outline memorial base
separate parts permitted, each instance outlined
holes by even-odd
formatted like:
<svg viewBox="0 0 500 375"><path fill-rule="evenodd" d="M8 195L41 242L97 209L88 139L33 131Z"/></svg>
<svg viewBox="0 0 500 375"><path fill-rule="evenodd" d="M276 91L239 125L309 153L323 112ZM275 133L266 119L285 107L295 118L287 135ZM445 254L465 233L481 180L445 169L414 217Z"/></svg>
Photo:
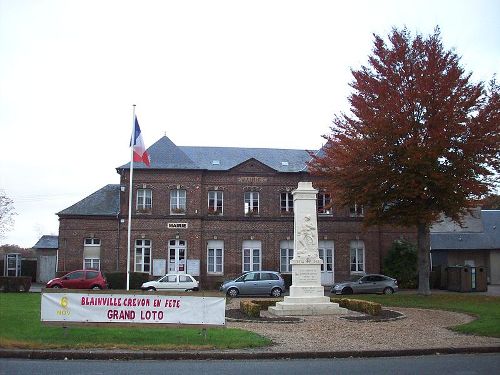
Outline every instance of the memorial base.
<svg viewBox="0 0 500 375"><path fill-rule="evenodd" d="M331 303L329 297L323 296L325 297L285 297L284 302L277 302L276 306L272 306L268 308L269 313L278 316L299 316L322 315L341 315L347 313L347 309L339 307L338 303Z"/></svg>

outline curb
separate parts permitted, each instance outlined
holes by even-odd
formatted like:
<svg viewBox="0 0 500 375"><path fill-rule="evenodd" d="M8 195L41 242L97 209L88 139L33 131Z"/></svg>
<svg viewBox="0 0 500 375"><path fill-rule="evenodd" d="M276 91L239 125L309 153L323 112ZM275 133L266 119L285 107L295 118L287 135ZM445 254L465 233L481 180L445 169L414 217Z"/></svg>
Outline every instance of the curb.
<svg viewBox="0 0 500 375"><path fill-rule="evenodd" d="M261 359L305 359L348 358L393 357L432 355L465 354L500 353L500 346L494 347L470 347L448 348L411 349L391 350L347 351L331 352L261 352L257 351L215 352L208 351L198 352L192 352L172 351L168 352L154 351L112 351L100 350L96 351L70 350L30 350L0 349L0 358L40 359L59 360L238 360Z"/></svg>

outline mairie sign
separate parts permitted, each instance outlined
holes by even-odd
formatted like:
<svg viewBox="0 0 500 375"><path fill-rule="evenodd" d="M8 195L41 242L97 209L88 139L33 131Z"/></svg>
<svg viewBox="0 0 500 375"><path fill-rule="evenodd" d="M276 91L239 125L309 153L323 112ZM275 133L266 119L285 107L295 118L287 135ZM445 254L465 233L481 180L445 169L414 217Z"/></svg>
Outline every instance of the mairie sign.
<svg viewBox="0 0 500 375"><path fill-rule="evenodd" d="M225 325L225 297L210 297L127 294L57 293L43 292L41 300L41 322L106 323L149 323L172 324L208 325Z"/></svg>

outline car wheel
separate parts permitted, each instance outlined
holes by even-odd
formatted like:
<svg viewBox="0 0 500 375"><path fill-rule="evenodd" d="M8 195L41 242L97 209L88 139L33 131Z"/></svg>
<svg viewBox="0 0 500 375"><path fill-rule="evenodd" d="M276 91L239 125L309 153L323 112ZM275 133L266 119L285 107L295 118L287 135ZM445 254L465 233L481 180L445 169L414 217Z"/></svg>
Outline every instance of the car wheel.
<svg viewBox="0 0 500 375"><path fill-rule="evenodd" d="M282 293L281 289L279 288L273 288L271 292L271 296L276 297L280 297Z"/></svg>
<svg viewBox="0 0 500 375"><path fill-rule="evenodd" d="M62 286L55 284L57 285L53 285L52 288L55 289L60 289L61 287Z"/></svg>
<svg viewBox="0 0 500 375"><path fill-rule="evenodd" d="M233 298L238 296L239 292L236 288L231 288L227 291L227 295L230 297L234 297Z"/></svg>
<svg viewBox="0 0 500 375"><path fill-rule="evenodd" d="M100 290L103 288L99 287L101 286L95 285L90 289L95 290Z"/></svg>
<svg viewBox="0 0 500 375"><path fill-rule="evenodd" d="M342 292L341 293L346 295L350 295L353 294L353 289L349 287L345 287L347 288L342 289Z"/></svg>
<svg viewBox="0 0 500 375"><path fill-rule="evenodd" d="M383 290L383 294L389 295L394 293L394 290L392 288L388 287L387 287Z"/></svg>

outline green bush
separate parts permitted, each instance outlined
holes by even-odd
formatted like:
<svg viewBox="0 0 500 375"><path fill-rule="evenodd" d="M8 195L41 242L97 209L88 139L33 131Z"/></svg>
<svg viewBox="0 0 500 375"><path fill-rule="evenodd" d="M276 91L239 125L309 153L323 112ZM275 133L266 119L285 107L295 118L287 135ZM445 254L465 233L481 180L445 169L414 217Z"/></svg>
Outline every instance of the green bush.
<svg viewBox="0 0 500 375"><path fill-rule="evenodd" d="M240 310L245 314L250 317L259 317L260 315L260 310L261 310L260 306L252 301L241 301L240 306Z"/></svg>
<svg viewBox="0 0 500 375"><path fill-rule="evenodd" d="M340 307L347 308L347 309L364 313L374 316L380 315L382 308L381 304L373 302L361 300L352 299L344 298L331 298L331 302L338 303Z"/></svg>
<svg viewBox="0 0 500 375"><path fill-rule="evenodd" d="M271 300L246 300L240 302L240 309L242 312L250 317L260 317L260 311L265 309L276 304L276 302L283 301L280 299L275 299Z"/></svg>
<svg viewBox="0 0 500 375"><path fill-rule="evenodd" d="M397 279L399 287L404 288L416 288L417 286L418 275L417 268L417 250L414 244L403 240L399 240L394 242L388 254L383 261L383 273L388 276Z"/></svg>
<svg viewBox="0 0 500 375"><path fill-rule="evenodd" d="M126 272L109 272L105 274L107 280L109 289L122 289L122 290L126 289ZM145 273L137 272L131 272L129 282L129 289L140 289L141 285L145 282L149 281L149 274Z"/></svg>
<svg viewBox="0 0 500 375"><path fill-rule="evenodd" d="M31 284L31 277L27 276L16 277L0 276L0 291L7 292L21 292L19 291L27 292L30 290Z"/></svg>

